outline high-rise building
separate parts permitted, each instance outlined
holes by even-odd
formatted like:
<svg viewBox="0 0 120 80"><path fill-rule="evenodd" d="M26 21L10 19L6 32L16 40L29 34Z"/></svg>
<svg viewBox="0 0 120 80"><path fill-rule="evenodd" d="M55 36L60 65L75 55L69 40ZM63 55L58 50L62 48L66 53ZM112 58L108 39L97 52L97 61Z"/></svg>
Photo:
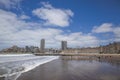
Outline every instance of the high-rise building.
<svg viewBox="0 0 120 80"><path fill-rule="evenodd" d="M45 50L45 39L41 39L40 49L42 50L40 50L43 54Z"/></svg>
<svg viewBox="0 0 120 80"><path fill-rule="evenodd" d="M62 41L61 44L61 48L62 50L66 50L67 48L67 41Z"/></svg>
<svg viewBox="0 0 120 80"><path fill-rule="evenodd" d="M30 52L30 50L28 46L25 47L25 52Z"/></svg>

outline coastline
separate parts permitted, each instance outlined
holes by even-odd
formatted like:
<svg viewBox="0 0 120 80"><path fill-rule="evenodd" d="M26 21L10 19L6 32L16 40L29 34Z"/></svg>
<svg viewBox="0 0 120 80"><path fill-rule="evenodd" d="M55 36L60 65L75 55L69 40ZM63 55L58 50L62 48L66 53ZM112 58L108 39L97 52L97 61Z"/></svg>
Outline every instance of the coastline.
<svg viewBox="0 0 120 80"><path fill-rule="evenodd" d="M46 54L44 53L45 54L35 55L36 57L40 57L41 56L42 57L42 56L49 56L50 57L58 55L59 56L59 59L57 60L49 62L47 64L46 63L41 65L27 72L23 73L22 76L20 77L20 80L29 80L29 78L31 78L31 76L35 77L35 76L38 76L38 78L35 78L33 80L39 80L39 76L38 76L38 73L40 73L41 75L46 76L47 75L48 76L48 79L45 78L45 77L44 78L41 78L42 80L49 80L49 78L51 79L54 79L54 78L49 77L49 75L51 76L54 76L55 77L56 74L54 74L52 75L49 73L49 70L51 70L52 68L53 72L55 71L53 69L55 69L56 72L57 70L56 67L58 67L58 69L59 69L59 66L63 66L63 67L60 67L60 68L62 68L62 69L66 69L66 67L64 67L65 65L71 66L72 65L73 66L73 64L74 64L74 66L76 65L77 66L77 64L79 64L78 66L78 68L84 64L86 64L89 67L89 65L88 64L90 64L91 65L91 62L94 62L95 61L94 65L98 64L99 61L99 64L98 67L100 67L100 65L102 66L100 63L106 63L111 65L111 64L115 66L118 66L118 68L120 68L120 54L96 54L96 53L91 53L91 54L89 54L87 53L85 54L86 53L78 54L78 53L74 53L73 55L72 53L66 53L66 54L64 54L62 53L62 54ZM44 65L47 65L45 66L45 70L48 70L48 73L46 72L44 73L44 71L42 71L43 68L41 68L42 65L44 66ZM56 80L64 80L64 79L61 79L61 77L64 77L64 75L61 76L57 75L58 78L60 78L60 79L56 79ZM33 71L34 72L35 69L37 71L37 73L35 73L33 75L31 75ZM59 72L57 72L57 74L64 74L64 72L60 73L59 72L61 72L61 70L59 70ZM71 78L69 79L69 77L68 76L65 76L66 77L65 80L66 80L66 78L67 78L67 80L70 80ZM79 74L75 73L76 77ZM92 77L91 76L87 74L87 76ZM82 76L83 78L80 78L84 80L84 77ZM68 64L70 62L71 65L68 65ZM27 55L27 54L24 54L22 53L23 55ZM8 54L8 56L12 54ZM82 62L82 64L79 64L80 63ZM72 77L74 74L71 75ZM76 62L76 64L73 63ZM70 68L72 70L73 68ZM69 71L68 71L68 74L69 74ZM88 79L85 79L85 80L88 80ZM66 72L65 75L67 74ZM16 56L17 54L15 54ZM52 63L51 65L50 63ZM53 66L53 68L51 66ZM28 76L26 77L26 75ZM30 77L29 75L31 75ZM42 76L40 76L40 77L42 77ZM19 78L17 80L19 80ZM95 80L97 80L96 78ZM4 54L7 55L7 54ZM20 56L17 56L20 57ZM96 61L97 61L97 64ZM39 68L39 69L36 69ZM79 73L79 70L78 70ZM106 73L109 74L109 73ZM78 80L79 78L77 79ZM66 63L66 62L68 62ZM88 62L86 63L86 62ZM32 65L34 65L32 64ZM41 71L39 72L39 71ZM70 72L70 73L72 73ZM29 73L31 73L29 74ZM77 78L75 77L75 78ZM13 54L14 55L14 54ZM19 54L18 54L19 55ZM2 56L2 55L1 55ZM36 62L36 61L35 62ZM55 63L54 63L55 62ZM65 63L65 64L64 64ZM60 64L60 65L59 64ZM103 64L104 65L104 64ZM59 66L58 66L59 65ZM40 69L40 70L39 69ZM84 71L83 71L84 72ZM48 74L49 73L49 74ZM85 74L86 75L86 74ZM94 75L95 75L95 74ZM25 75L25 76L24 75ZM22 76L23 76L23 77ZM22 78L21 78L22 77ZM25 78L24 77L25 77ZM119 79L118 80L119 80Z"/></svg>
<svg viewBox="0 0 120 80"><path fill-rule="evenodd" d="M97 60L90 59L86 60L80 60L82 59L77 60L71 59L72 60L66 59L68 60L64 60L61 58L56 60L55 60L45 64L41 65L30 71L22 74L17 80L99 80L97 79L102 80L119 80L120 78L119 73L120 75L120 64L118 64L118 62L105 61L101 59Z"/></svg>
<svg viewBox="0 0 120 80"><path fill-rule="evenodd" d="M13 55L9 54L7 55L0 55L0 80L9 80L7 79L12 80L16 80L17 77L21 75L20 74L24 73L33 69L38 66L49 62L59 58L60 57L54 56L36 56L29 54L20 54L22 55L18 54L11 54Z"/></svg>

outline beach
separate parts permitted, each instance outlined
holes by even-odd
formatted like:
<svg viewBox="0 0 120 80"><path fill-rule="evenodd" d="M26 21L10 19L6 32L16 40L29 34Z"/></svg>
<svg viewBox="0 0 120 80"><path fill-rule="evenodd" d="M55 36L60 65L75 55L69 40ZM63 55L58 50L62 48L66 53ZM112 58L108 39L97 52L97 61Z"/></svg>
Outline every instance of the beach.
<svg viewBox="0 0 120 80"><path fill-rule="evenodd" d="M24 73L19 76L17 80L120 80L120 61L118 60L119 58L116 60L115 58L115 62L112 58L112 61L110 58L106 59L107 58L102 58L102 59L98 57L98 58L91 59L85 58L80 59L79 57L79 59L73 58L74 59L67 58L69 59L65 58L61 58L61 56L59 59L55 60L52 61L39 66L29 71Z"/></svg>
<svg viewBox="0 0 120 80"><path fill-rule="evenodd" d="M21 74L29 71L35 68L36 68L36 67L51 61L60 58L57 56L36 56L32 54L0 54L0 80L16 80Z"/></svg>

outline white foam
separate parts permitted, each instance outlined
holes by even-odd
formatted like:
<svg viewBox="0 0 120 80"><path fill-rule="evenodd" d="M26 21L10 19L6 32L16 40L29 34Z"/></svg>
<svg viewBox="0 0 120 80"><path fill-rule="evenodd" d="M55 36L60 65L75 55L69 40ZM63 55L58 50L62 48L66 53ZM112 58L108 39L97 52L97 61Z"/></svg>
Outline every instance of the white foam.
<svg viewBox="0 0 120 80"><path fill-rule="evenodd" d="M4 77L13 76L14 75L23 73L33 69L38 66L45 63L49 62L58 58L58 56L37 56L31 55L33 56L26 55L28 56L24 55L25 56L11 56L13 57L9 56L0 57L0 71L1 69L0 73L0 77Z"/></svg>
<svg viewBox="0 0 120 80"><path fill-rule="evenodd" d="M33 57L33 54L0 54L0 57L6 56L4 57L10 56L8 57L13 56L31 56L32 55Z"/></svg>

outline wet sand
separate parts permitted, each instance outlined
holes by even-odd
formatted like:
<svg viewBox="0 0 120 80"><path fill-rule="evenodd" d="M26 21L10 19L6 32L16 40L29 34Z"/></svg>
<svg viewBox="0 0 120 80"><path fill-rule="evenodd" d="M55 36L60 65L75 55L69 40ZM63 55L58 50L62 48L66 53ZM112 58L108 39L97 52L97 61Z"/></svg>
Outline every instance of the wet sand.
<svg viewBox="0 0 120 80"><path fill-rule="evenodd" d="M39 66L32 70L28 72L22 74L17 80L120 80L120 61L119 57L116 61L116 58L115 61L110 59L111 58L102 57L102 59L98 57L93 59L94 58L88 59L89 58L82 59L84 58L79 59L73 58L73 59L62 58L49 62Z"/></svg>

